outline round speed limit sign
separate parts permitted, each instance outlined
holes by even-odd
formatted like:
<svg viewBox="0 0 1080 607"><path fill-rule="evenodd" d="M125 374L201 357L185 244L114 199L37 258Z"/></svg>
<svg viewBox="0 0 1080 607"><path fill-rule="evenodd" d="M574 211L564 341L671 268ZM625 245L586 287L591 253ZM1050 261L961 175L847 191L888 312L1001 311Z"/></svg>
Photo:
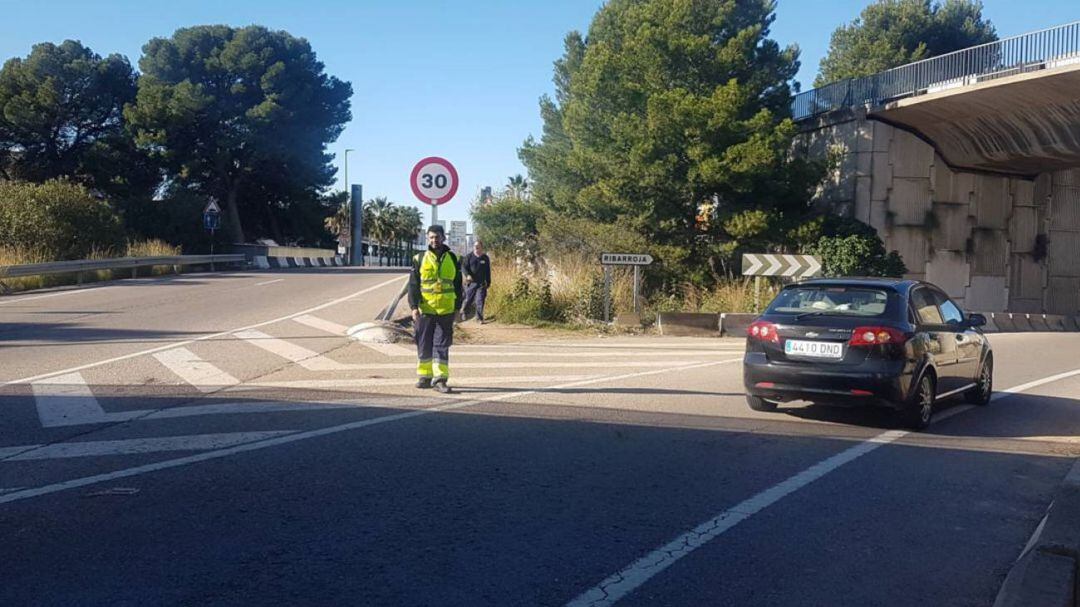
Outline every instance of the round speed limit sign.
<svg viewBox="0 0 1080 607"><path fill-rule="evenodd" d="M458 175L451 162L439 157L428 157L418 162L413 169L410 178L410 185L415 196L426 204L435 206L443 204L452 199L458 188Z"/></svg>

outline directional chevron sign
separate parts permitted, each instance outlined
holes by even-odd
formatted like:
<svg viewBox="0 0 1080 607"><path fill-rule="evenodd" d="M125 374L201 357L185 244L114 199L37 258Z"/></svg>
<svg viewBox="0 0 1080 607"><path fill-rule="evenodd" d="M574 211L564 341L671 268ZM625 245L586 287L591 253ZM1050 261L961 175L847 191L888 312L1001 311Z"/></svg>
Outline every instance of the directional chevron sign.
<svg viewBox="0 0 1080 607"><path fill-rule="evenodd" d="M814 277L821 273L821 264L815 256L802 255L762 254L743 254L742 274L750 276L776 276L791 277L801 279Z"/></svg>

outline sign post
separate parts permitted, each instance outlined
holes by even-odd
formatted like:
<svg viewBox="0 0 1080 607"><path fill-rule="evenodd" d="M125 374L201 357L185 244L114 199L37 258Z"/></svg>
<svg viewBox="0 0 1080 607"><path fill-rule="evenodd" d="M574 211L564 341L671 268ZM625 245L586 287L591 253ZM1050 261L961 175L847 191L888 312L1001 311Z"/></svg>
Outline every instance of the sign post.
<svg viewBox="0 0 1080 607"><path fill-rule="evenodd" d="M211 239L210 248L210 255L214 256L215 233L220 227L220 220L221 208L212 197L204 209L203 218L204 228L210 232ZM214 272L214 263L211 257L210 268Z"/></svg>
<svg viewBox="0 0 1080 607"><path fill-rule="evenodd" d="M438 206L450 201L455 195L459 185L458 173L452 164L443 158L432 156L420 160L413 168L410 177L410 186L415 196L422 202L431 206L431 225L438 225Z"/></svg>
<svg viewBox="0 0 1080 607"><path fill-rule="evenodd" d="M649 265L653 262L653 258L647 254L602 253L600 262L604 270L605 285L604 308L604 321L609 323L611 303L611 266L633 266L634 270L633 297L634 314L640 317L640 267Z"/></svg>

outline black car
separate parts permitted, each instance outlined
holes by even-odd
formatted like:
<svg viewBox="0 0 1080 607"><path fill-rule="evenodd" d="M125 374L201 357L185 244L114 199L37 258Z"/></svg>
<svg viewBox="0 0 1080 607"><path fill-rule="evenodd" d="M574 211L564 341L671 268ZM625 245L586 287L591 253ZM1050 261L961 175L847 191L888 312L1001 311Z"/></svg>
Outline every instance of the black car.
<svg viewBox="0 0 1080 607"><path fill-rule="evenodd" d="M981 406L991 401L993 356L990 345L979 328L987 321L980 313L967 315L935 285L913 280L868 278L846 279L816 279L786 286L749 328L744 363L744 381L748 406L757 411L775 410L777 401L803 400L826 405L865 405L889 407L897 411L907 426L921 430L929 425L936 401L956 395Z"/></svg>

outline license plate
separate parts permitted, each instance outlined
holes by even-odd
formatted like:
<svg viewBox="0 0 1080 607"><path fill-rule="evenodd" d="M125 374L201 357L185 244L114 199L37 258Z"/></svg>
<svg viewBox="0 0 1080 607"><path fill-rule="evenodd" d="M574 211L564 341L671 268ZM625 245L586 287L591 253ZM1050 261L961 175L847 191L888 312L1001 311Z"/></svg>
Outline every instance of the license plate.
<svg viewBox="0 0 1080 607"><path fill-rule="evenodd" d="M789 355L819 358L836 359L843 358L842 343L795 340L787 340L785 343L785 354Z"/></svg>

